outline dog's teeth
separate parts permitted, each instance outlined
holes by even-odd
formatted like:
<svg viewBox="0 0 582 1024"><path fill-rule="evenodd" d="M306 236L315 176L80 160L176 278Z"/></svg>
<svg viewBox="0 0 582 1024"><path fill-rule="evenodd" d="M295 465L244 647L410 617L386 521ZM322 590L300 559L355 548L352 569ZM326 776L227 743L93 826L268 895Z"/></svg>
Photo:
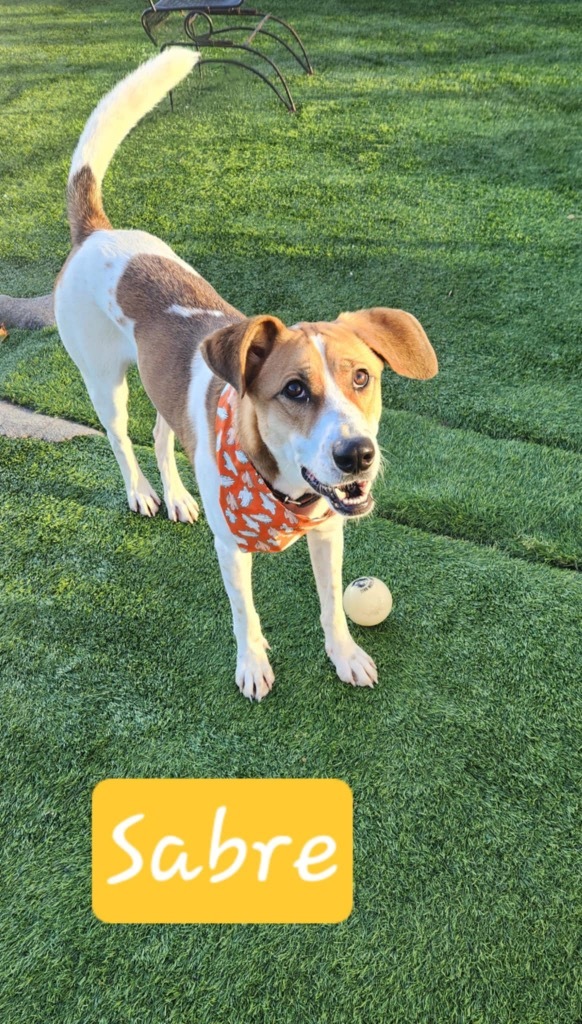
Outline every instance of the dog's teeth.
<svg viewBox="0 0 582 1024"><path fill-rule="evenodd" d="M354 506L360 504L365 503L366 499L366 494L360 494L354 497L347 497L347 488L334 488L335 495L342 505Z"/></svg>

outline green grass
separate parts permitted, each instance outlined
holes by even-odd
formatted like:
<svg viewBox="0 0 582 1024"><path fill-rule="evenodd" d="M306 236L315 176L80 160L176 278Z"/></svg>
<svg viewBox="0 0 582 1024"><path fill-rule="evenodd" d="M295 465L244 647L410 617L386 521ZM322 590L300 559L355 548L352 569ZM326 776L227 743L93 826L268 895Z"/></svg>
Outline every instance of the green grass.
<svg viewBox="0 0 582 1024"><path fill-rule="evenodd" d="M378 661L381 682L372 693L339 684L324 653L306 546L255 562L256 597L278 677L269 700L253 707L237 694L227 605L205 518L193 529L134 517L127 510L117 468L105 439L83 438L59 446L0 438L0 623L3 941L0 948L0 1019L8 1024L159 1024L260 1024L578 1024L582 1016L578 934L580 919L580 693L582 414L577 266L580 223L576 68L581 56L581 9L574 2L512 2L292 0L278 5L306 39L317 73L309 80L284 62L300 112L289 117L264 86L234 73L194 77L177 90L174 117L163 103L123 144L105 181L105 207L114 224L158 233L209 279L229 301L248 313L271 312L291 323L373 304L402 306L421 318L439 355L441 375L426 384L386 376L380 440L387 460L373 517L348 529L344 579L370 572L387 580L395 609L383 626L353 633ZM100 778L148 776L344 777L355 801L355 906L349 921L337 926L106 926L90 912L90 793ZM70 156L87 115L106 90L151 52L138 24L141 5L0 0L0 292L47 292L69 249L63 197ZM0 348L0 397L96 424L83 384L52 330L14 333ZM144 470L157 482L151 439L152 410L133 376L131 429ZM191 470L180 455L183 476L195 491Z"/></svg>

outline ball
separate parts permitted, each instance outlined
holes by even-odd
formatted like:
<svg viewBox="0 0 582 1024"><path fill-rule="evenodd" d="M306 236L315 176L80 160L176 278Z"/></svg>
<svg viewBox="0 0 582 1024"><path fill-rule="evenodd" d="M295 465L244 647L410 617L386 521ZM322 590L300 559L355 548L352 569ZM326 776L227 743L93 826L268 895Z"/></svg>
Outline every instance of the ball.
<svg viewBox="0 0 582 1024"><path fill-rule="evenodd" d="M343 597L343 607L347 615L354 623L364 626L374 626L383 621L390 613L393 603L391 593L386 584L376 577L367 576L356 579L346 587Z"/></svg>

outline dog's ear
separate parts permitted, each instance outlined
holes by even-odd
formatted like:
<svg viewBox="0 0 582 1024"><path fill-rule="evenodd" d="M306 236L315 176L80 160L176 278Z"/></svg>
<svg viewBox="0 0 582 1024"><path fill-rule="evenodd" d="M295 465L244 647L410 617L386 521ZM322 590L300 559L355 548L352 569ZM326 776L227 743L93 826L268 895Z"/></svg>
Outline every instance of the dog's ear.
<svg viewBox="0 0 582 1024"><path fill-rule="evenodd" d="M430 379L438 373L438 364L436 355L423 328L413 315L402 310L377 307L371 309L339 314L338 321L344 323L399 375L416 379Z"/></svg>
<svg viewBox="0 0 582 1024"><path fill-rule="evenodd" d="M258 374L264 362L272 350L279 335L286 330L285 325L278 318L271 316L257 316L242 321L217 331L205 339L201 346L201 354L214 373L233 386L242 397L251 385Z"/></svg>

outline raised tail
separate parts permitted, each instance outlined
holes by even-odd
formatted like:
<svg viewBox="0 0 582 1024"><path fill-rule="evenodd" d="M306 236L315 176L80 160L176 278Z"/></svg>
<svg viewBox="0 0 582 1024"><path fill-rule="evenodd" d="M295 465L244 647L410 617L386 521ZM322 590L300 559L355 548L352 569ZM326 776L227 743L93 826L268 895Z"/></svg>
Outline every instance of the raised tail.
<svg viewBox="0 0 582 1024"><path fill-rule="evenodd" d="M101 194L101 183L108 166L116 150L129 131L171 90L188 74L199 60L200 54L191 48L175 46L167 49L145 63L124 79L102 99L88 120L72 158L67 191L67 207L73 245L79 245L95 230L112 228L103 208Z"/></svg>

